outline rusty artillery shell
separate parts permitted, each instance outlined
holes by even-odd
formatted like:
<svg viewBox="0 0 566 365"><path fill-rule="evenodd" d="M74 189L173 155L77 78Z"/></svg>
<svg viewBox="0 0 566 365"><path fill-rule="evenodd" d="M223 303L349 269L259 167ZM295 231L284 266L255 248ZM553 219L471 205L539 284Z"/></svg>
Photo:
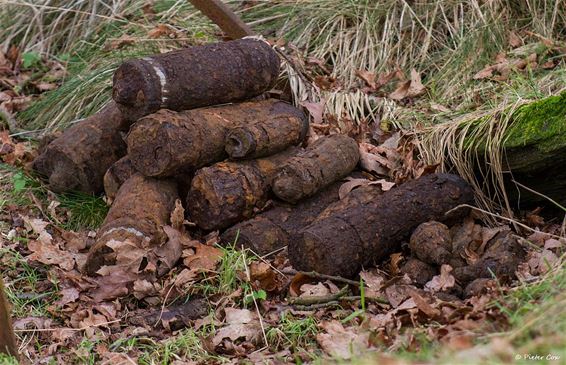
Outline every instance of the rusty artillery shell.
<svg viewBox="0 0 566 365"><path fill-rule="evenodd" d="M205 106L241 101L258 95L268 90L278 77L280 64L279 57L271 47L263 41L250 38L192 47L149 57L126 61L114 73L113 98L125 114L134 120L163 108L179 111Z"/></svg>
<svg viewBox="0 0 566 365"><path fill-rule="evenodd" d="M147 248L159 246L165 242L167 237L162 228L168 221L178 195L177 184L170 180L161 180L145 177L139 174L135 174L121 186L111 207L98 233L98 240L90 250L87 259L85 270L89 275L93 275L104 265L114 265L116 261L116 254L112 248L113 243L129 240L139 248Z"/></svg>
<svg viewBox="0 0 566 365"><path fill-rule="evenodd" d="M286 103L278 102L273 105L270 114L274 116L268 119L260 120L253 124L244 125L230 129L226 136L225 149L228 155L233 159L242 159L257 158L271 155L284 150L290 146L300 144L305 138L308 132L309 126L308 118L302 111Z"/></svg>
<svg viewBox="0 0 566 365"><path fill-rule="evenodd" d="M120 133L128 125L113 101L101 111L67 129L62 135L51 142L35 160L33 166L38 173L48 179L50 189L55 192L81 191L87 193L98 193L103 191L103 177L109 167L126 153L126 145Z"/></svg>
<svg viewBox="0 0 566 365"><path fill-rule="evenodd" d="M222 229L253 216L254 211L264 206L269 197L272 178L277 171L279 166L293 154L297 152L293 148L275 155L255 160L250 160L235 162L222 162L198 170L191 182L191 187L187 199L187 206L191 220L200 227L207 230Z"/></svg>
<svg viewBox="0 0 566 365"><path fill-rule="evenodd" d="M336 134L323 137L317 140L303 152L287 161L273 180L273 191L277 197L285 201L293 203L314 194L322 188L348 175L357 165L359 158L359 152L357 142L346 135Z"/></svg>
<svg viewBox="0 0 566 365"><path fill-rule="evenodd" d="M473 202L473 192L470 186L458 176L449 174L431 174L406 183L396 188L383 193L378 193L379 188L370 186L361 192L367 196L362 199L338 202L328 208L329 214L323 212L316 221L302 231L301 239L290 242L289 248L289 256L292 266L299 270L312 271L332 275L351 277L358 273L361 268L382 260L395 251L419 224L432 220L444 221L455 216L446 217L445 213L456 206Z"/></svg>
<svg viewBox="0 0 566 365"><path fill-rule="evenodd" d="M123 183L136 173L135 169L131 163L129 156L124 156L113 164L107 171L104 176L103 180L105 193L108 199L112 201L114 200L119 189Z"/></svg>
<svg viewBox="0 0 566 365"><path fill-rule="evenodd" d="M141 119L132 126L127 138L128 154L136 170L147 176L170 176L226 159L225 140L228 128L240 125L258 123L272 119L287 118L294 113L294 107L274 99L269 99L263 101L242 103L177 112L166 110L162 110Z"/></svg>
<svg viewBox="0 0 566 365"><path fill-rule="evenodd" d="M232 226L221 235L222 244L232 244L236 241L236 248L243 246L252 250L255 254L264 255L273 252L288 245L290 241L296 239L300 231L314 221L321 212L331 204L339 200L339 190L341 183L337 182L312 197L305 200L296 205L291 205L283 203L274 203L275 207L261 213L251 219Z"/></svg>

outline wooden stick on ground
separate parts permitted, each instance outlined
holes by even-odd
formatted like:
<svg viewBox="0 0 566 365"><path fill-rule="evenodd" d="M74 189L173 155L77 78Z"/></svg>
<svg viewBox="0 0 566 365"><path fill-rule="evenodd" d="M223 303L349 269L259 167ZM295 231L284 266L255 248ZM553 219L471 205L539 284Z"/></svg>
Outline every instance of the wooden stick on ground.
<svg viewBox="0 0 566 365"><path fill-rule="evenodd" d="M189 0L189 2L222 29L229 38L235 39L242 38L246 36L250 36L254 34L250 27L243 22L237 15L220 0Z"/></svg>
<svg viewBox="0 0 566 365"><path fill-rule="evenodd" d="M5 353L15 357L17 356L17 347L13 330L10 315L10 309L4 293L4 286L2 278L0 276L0 353Z"/></svg>

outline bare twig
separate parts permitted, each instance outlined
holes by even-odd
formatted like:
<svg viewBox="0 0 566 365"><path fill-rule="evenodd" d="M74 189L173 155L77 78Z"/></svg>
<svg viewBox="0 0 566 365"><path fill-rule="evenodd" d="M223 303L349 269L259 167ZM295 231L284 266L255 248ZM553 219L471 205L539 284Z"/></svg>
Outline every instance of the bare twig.
<svg viewBox="0 0 566 365"><path fill-rule="evenodd" d="M546 195L543 194L520 183L515 180L511 181L520 187L534 194L546 199L565 212L566 212L566 207L563 206L551 198Z"/></svg>
<svg viewBox="0 0 566 365"><path fill-rule="evenodd" d="M252 292L252 299L257 313L262 331L264 341L266 346L269 346L263 321L256 298L255 297ZM241 248L242 254L244 261L244 265L245 267L247 280L251 283L251 276L249 268L247 264L245 250L244 246L242 244Z"/></svg>
<svg viewBox="0 0 566 365"><path fill-rule="evenodd" d="M307 311L319 309L334 306L338 306L340 305L338 301L329 301L331 302L317 304L309 305L298 305L294 306L295 309L301 311Z"/></svg>
<svg viewBox="0 0 566 365"><path fill-rule="evenodd" d="M462 204L453 208L444 214L448 215L458 209L466 207L480 212L490 216L496 218L507 221L511 223L521 227L532 232L540 232L514 219L508 218L473 206L468 204ZM563 237L548 233L544 233L551 237L559 239Z"/></svg>
<svg viewBox="0 0 566 365"><path fill-rule="evenodd" d="M325 303L335 301L345 296L348 292L348 286L344 286L340 291L334 294L327 295L321 296L313 296L303 297L289 298L288 301L290 305L309 305Z"/></svg>
<svg viewBox="0 0 566 365"><path fill-rule="evenodd" d="M293 269L283 269L283 273L290 275L302 274L309 277L316 279L322 279L340 282L355 286L359 286L359 282L338 276L334 276L323 274L318 273L313 271L311 272L298 271Z"/></svg>

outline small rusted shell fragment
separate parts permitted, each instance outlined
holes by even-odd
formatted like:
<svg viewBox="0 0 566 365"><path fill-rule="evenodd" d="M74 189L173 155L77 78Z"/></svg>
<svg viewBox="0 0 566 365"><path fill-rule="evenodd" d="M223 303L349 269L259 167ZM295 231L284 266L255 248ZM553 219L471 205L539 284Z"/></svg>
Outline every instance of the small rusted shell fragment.
<svg viewBox="0 0 566 365"><path fill-rule="evenodd" d="M275 117L262 120L258 120L256 123L233 128L227 133L225 147L227 154L233 159L244 159L257 158L271 155L284 150L290 146L300 144L305 138L308 132L309 124L308 119L302 111L286 103L280 102L273 105L271 113Z"/></svg>
<svg viewBox="0 0 566 365"><path fill-rule="evenodd" d="M359 151L357 141L345 135L336 134L319 138L303 152L287 161L273 181L273 191L278 198L291 203L295 203L306 197L311 196L326 186L348 175L357 165L359 158Z"/></svg>
<svg viewBox="0 0 566 365"><path fill-rule="evenodd" d="M409 246L411 253L425 263L436 265L440 265L448 263L451 257L452 243L450 232L447 226L440 222L430 221L422 224L417 227L411 236Z"/></svg>
<svg viewBox="0 0 566 365"><path fill-rule="evenodd" d="M280 64L279 56L266 42L250 38L191 47L144 58L126 61L116 70L113 80L113 98L127 117L134 120L164 108L178 111L213 105L240 101L254 97L268 90L278 77Z"/></svg>
<svg viewBox="0 0 566 365"><path fill-rule="evenodd" d="M107 198L112 201L114 200L119 189L123 183L136 173L136 171L131 162L128 156L124 156L113 164L107 171L105 175L103 180L104 184L104 190Z"/></svg>
<svg viewBox="0 0 566 365"><path fill-rule="evenodd" d="M438 270L434 267L426 263L415 258L409 258L400 268L401 273L408 275L416 284L422 287L429 281L437 274Z"/></svg>
<svg viewBox="0 0 566 365"><path fill-rule="evenodd" d="M51 142L34 161L33 167L39 174L47 179L51 191L58 192L78 191L94 194L102 192L103 188L103 177L109 167L126 153L126 145L122 138L121 133L128 125L115 103L111 102L101 111L76 124L64 131L62 135Z"/></svg>

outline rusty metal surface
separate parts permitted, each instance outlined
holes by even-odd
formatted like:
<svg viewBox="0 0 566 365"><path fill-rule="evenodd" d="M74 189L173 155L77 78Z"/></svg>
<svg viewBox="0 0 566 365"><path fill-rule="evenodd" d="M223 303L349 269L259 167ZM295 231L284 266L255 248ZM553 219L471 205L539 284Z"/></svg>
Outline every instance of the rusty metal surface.
<svg viewBox="0 0 566 365"><path fill-rule="evenodd" d="M419 224L432 220L444 220L449 218L444 213L459 205L473 202L473 192L469 184L456 175L446 174L431 174L403 184L382 194L376 186L370 186L356 189L347 196L357 193L367 196L357 200L367 202L361 205L355 201L342 200L329 207L330 214L322 213L316 221L303 230L301 239L290 242L289 249L289 256L292 266L299 270L312 271L332 275L351 277L357 274L361 268L383 260L398 249L403 241Z"/></svg>
<svg viewBox="0 0 566 365"><path fill-rule="evenodd" d="M191 47L140 59L134 59L124 62L115 72L113 82L113 98L125 115L134 120L163 108L178 111L245 100L256 96L268 90L278 77L280 64L279 57L270 45L260 40L250 39L237 40Z"/></svg>
<svg viewBox="0 0 566 365"><path fill-rule="evenodd" d="M290 159L282 168L275 178L273 184L273 191L278 198L288 202L295 203L306 197L311 196L326 186L348 175L357 165L359 158L358 143L353 139L341 133L323 137L314 142L307 150L297 156Z"/></svg>
<svg viewBox="0 0 566 365"><path fill-rule="evenodd" d="M273 119L278 120L294 117L295 108L287 104L274 99L255 102L249 102L177 112L169 110L162 110L141 119L133 125L127 138L128 152L133 165L140 172L147 176L172 176L180 172L191 170L216 162L224 160L227 156L225 149L225 139L228 129L237 126L266 122Z"/></svg>
<svg viewBox="0 0 566 365"><path fill-rule="evenodd" d="M273 104L270 114L274 117L260 120L255 123L233 128L226 134L226 151L231 158L236 159L246 159L263 157L275 154L285 149L290 146L300 144L305 138L308 132L309 126L308 118L300 109L281 101Z"/></svg>
<svg viewBox="0 0 566 365"><path fill-rule="evenodd" d="M103 191L103 177L109 167L126 153L126 145L121 136L121 132L127 125L122 118L122 114L113 101L101 111L70 127L59 137L50 143L36 159L33 166L36 171L48 180L50 189L55 192L80 191L86 193L95 194Z"/></svg>

